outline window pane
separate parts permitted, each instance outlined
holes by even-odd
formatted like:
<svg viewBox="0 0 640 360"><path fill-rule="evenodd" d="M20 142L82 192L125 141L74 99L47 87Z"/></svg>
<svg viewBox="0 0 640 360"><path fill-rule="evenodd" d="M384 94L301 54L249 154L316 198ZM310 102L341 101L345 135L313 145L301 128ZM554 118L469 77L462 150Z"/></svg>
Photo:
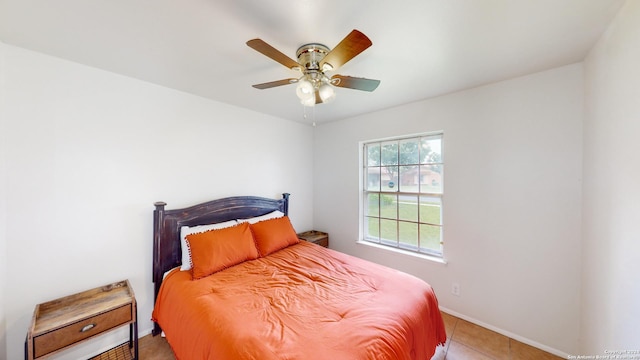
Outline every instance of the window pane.
<svg viewBox="0 0 640 360"><path fill-rule="evenodd" d="M381 191L397 192L397 179L399 170L397 166L385 166L387 167L382 167L381 172Z"/></svg>
<svg viewBox="0 0 640 360"><path fill-rule="evenodd" d="M420 224L420 250L429 250L434 251L441 252L441 227L437 226L428 225Z"/></svg>
<svg viewBox="0 0 640 360"><path fill-rule="evenodd" d="M378 143L373 143L375 144L370 144L366 145L366 151L365 153L367 158L366 162L367 166L379 166L380 164L380 144Z"/></svg>
<svg viewBox="0 0 640 360"><path fill-rule="evenodd" d="M442 184L442 165L420 165L420 193L443 193Z"/></svg>
<svg viewBox="0 0 640 360"><path fill-rule="evenodd" d="M419 163L419 151L418 138L410 139L400 141L399 146L399 157L400 165L410 165Z"/></svg>
<svg viewBox="0 0 640 360"><path fill-rule="evenodd" d="M442 163L442 144L441 137L423 137L421 140L421 164L434 163Z"/></svg>
<svg viewBox="0 0 640 360"><path fill-rule="evenodd" d="M438 225L441 225L442 206L441 199L432 197L428 197L420 196L420 222Z"/></svg>
<svg viewBox="0 0 640 360"><path fill-rule="evenodd" d="M393 219L398 219L397 210L397 195L389 194L381 194L380 197L380 216L384 218Z"/></svg>
<svg viewBox="0 0 640 360"><path fill-rule="evenodd" d="M411 195L398 195L398 219L402 220L418 222L418 197Z"/></svg>
<svg viewBox="0 0 640 360"><path fill-rule="evenodd" d="M398 221L392 220L380 219L380 226L381 240L385 240L389 242L397 243L397 231L398 233L397 227Z"/></svg>
<svg viewBox="0 0 640 360"><path fill-rule="evenodd" d="M379 221L377 218L367 217L365 219L366 222L365 227L366 231L365 238L368 240L372 241L379 242L380 234Z"/></svg>
<svg viewBox="0 0 640 360"><path fill-rule="evenodd" d="M399 236L400 240L399 243L400 247L415 251L418 250L418 223L403 222L399 222Z"/></svg>
<svg viewBox="0 0 640 360"><path fill-rule="evenodd" d="M365 202L365 213L368 217L369 216L379 217L380 212L379 211L379 203L380 195L376 193L377 194L367 194Z"/></svg>
<svg viewBox="0 0 640 360"><path fill-rule="evenodd" d="M386 142L382 143L381 154L381 165L398 165L398 143L394 141L395 142Z"/></svg>
<svg viewBox="0 0 640 360"><path fill-rule="evenodd" d="M381 177L380 173L381 169L378 167L365 167L366 175L365 173L366 181L365 187L367 191L380 191L381 181L380 183Z"/></svg>
<svg viewBox="0 0 640 360"><path fill-rule="evenodd" d="M419 179L418 172L418 166L400 166L399 168L398 191L405 192L418 192Z"/></svg>

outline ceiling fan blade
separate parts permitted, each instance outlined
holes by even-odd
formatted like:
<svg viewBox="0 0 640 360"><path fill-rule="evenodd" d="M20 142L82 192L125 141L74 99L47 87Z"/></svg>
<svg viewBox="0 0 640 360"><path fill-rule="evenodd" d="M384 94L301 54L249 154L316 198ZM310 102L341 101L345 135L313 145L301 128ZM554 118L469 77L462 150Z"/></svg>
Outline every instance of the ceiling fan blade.
<svg viewBox="0 0 640 360"><path fill-rule="evenodd" d="M298 81L298 79L292 78L288 78L290 79L285 79L281 80L258 84L252 85L252 87L259 89L266 89L279 86L288 85L294 83Z"/></svg>
<svg viewBox="0 0 640 360"><path fill-rule="evenodd" d="M319 104L323 103L323 101L319 93L319 91L315 91L315 104Z"/></svg>
<svg viewBox="0 0 640 360"><path fill-rule="evenodd" d="M320 66L321 70L325 64L329 64L333 69L337 69L372 45L371 40L366 35L355 29L350 33L337 45L322 59Z"/></svg>
<svg viewBox="0 0 640 360"><path fill-rule="evenodd" d="M348 88L366 91L370 92L375 90L378 86L380 84L380 80L375 80L371 79L346 76L336 74L331 77L331 84L338 87Z"/></svg>
<svg viewBox="0 0 640 360"><path fill-rule="evenodd" d="M247 41L247 45L257 51L281 64L290 69L300 68L300 66L297 62L273 47L260 39L254 39Z"/></svg>

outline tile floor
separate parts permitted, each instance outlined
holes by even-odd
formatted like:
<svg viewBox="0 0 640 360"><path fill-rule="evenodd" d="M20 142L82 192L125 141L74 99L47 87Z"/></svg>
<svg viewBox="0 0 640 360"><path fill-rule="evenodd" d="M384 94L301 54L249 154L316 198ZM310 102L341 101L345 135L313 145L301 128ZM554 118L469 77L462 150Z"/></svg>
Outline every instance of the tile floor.
<svg viewBox="0 0 640 360"><path fill-rule="evenodd" d="M432 360L556 360L561 358L479 326L442 312L447 334L448 340L445 346L438 347L437 351ZM165 339L159 336L154 337L148 335L140 339L139 345L140 359L145 360L176 360Z"/></svg>
<svg viewBox="0 0 640 360"><path fill-rule="evenodd" d="M432 360L544 360L554 360L563 358L551 354L477 325L443 312L442 313L448 340L444 347L439 347Z"/></svg>

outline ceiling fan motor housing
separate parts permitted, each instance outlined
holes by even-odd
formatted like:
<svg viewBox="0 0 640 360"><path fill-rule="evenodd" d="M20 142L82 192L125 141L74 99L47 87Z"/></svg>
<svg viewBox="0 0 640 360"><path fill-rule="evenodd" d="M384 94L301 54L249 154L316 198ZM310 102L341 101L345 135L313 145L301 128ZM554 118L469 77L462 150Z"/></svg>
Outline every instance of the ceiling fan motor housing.
<svg viewBox="0 0 640 360"><path fill-rule="evenodd" d="M317 43L312 43L303 45L297 50L296 54L298 63L303 67L303 72L312 71L321 71L320 67L320 63L322 60L330 50L327 46Z"/></svg>

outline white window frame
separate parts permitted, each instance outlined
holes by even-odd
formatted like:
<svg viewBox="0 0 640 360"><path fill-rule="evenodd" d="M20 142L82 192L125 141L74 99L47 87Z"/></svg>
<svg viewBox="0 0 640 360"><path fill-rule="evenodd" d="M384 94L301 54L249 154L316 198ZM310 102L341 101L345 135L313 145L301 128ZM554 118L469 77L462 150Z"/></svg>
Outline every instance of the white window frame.
<svg viewBox="0 0 640 360"><path fill-rule="evenodd" d="M395 137L362 141L359 145L360 156L359 169L360 209L359 213L360 229L359 242L365 244L385 249L433 259L444 263L444 221L443 217L444 197L444 131L414 134ZM380 165L368 166L367 162L368 158L367 149L371 144L389 144L395 142L399 144L402 140L423 139L440 140L440 158L438 162L431 162L412 164L410 165L440 165L440 192L434 192L422 191L422 181L419 181L418 191L406 191L399 183L396 191L390 190L382 191L382 178L380 177L380 188L376 191L371 189L367 184L369 178L368 171L373 168L384 167L381 159ZM399 215L395 218L386 218L380 213L376 216L368 215L369 194L378 194L378 202L385 195L391 195L415 197L418 202L418 219L414 221L401 220ZM415 226L432 226L440 228L439 249L422 248L420 231L418 231L417 245L411 245L401 241L400 228L400 223L408 223L418 224ZM384 239L382 235L381 225L379 225L377 238L368 236L368 222L372 219L379 221L396 221L397 239L390 240ZM428 198L440 205L440 218L439 224L430 223L420 219L419 214L421 206L420 201ZM400 167L408 164L401 164L399 160L397 165L391 165ZM421 180L422 174L419 170L417 176ZM378 208L382 208L379 202Z"/></svg>

